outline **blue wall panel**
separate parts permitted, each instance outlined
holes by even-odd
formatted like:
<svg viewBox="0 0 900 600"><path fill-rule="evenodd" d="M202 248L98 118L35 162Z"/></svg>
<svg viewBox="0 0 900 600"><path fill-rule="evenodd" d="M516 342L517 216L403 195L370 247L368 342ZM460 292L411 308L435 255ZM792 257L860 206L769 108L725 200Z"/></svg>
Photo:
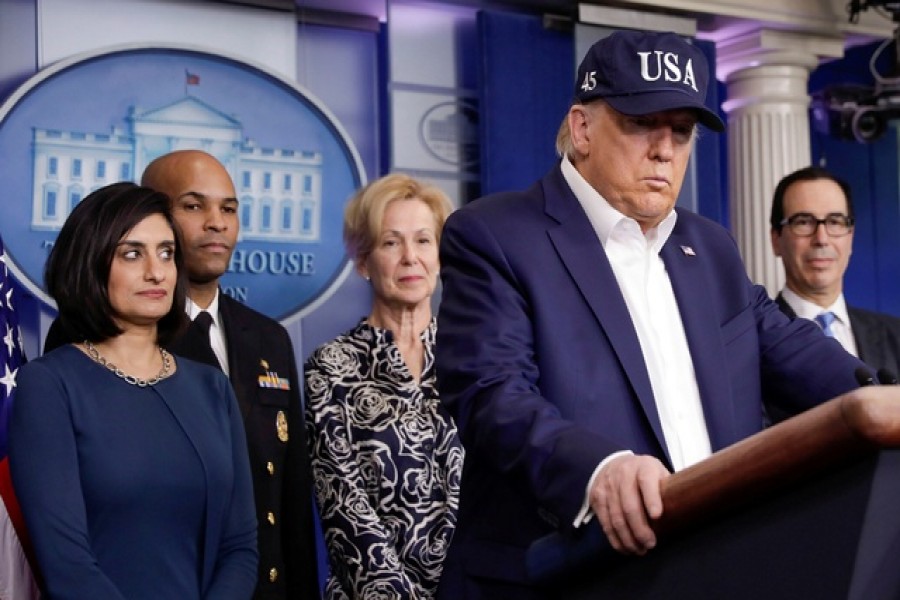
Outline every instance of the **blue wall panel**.
<svg viewBox="0 0 900 600"><path fill-rule="evenodd" d="M571 33L545 28L540 17L488 11L481 11L478 21L482 55L480 79L481 194L527 188L544 175L556 163L555 142L557 131L573 97L575 72L573 61L574 41Z"/></svg>
<svg viewBox="0 0 900 600"><path fill-rule="evenodd" d="M702 215L729 228L729 218L727 197L727 171L723 157L727 147L725 133L719 134L701 126L700 133L695 149L697 192L697 212ZM715 42L694 39L693 43L704 53L710 66L710 84L707 92L706 105L719 113L720 117L727 122L725 114L721 110L722 89L715 78L716 52Z"/></svg>

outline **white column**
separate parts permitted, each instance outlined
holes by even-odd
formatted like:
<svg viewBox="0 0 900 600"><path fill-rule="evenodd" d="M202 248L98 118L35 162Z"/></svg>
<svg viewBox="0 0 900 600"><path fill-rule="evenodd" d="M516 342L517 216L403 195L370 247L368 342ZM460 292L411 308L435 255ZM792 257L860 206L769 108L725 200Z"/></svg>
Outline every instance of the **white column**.
<svg viewBox="0 0 900 600"><path fill-rule="evenodd" d="M840 39L773 30L758 30L717 42L717 76L726 83L728 100L722 104L728 118L729 195L731 226L751 280L765 286L772 296L783 286L784 275L780 260L771 252L769 218L772 194L779 180L786 174L811 163L807 88L809 72L818 65L819 57L837 57L843 55L843 43Z"/></svg>

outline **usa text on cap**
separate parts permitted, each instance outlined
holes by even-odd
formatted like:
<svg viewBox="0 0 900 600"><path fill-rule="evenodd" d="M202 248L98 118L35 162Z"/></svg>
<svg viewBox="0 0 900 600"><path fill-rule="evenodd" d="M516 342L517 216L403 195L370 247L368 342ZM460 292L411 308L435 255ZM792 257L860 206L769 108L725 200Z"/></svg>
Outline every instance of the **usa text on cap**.
<svg viewBox="0 0 900 600"><path fill-rule="evenodd" d="M701 50L676 34L620 30L595 43L589 50L579 66L575 87L575 98L582 103L601 98L619 112L629 115L641 115L677 109L696 109L700 122L715 131L723 131L725 126L718 114L707 107L705 101L709 80L709 68L705 57Z"/></svg>

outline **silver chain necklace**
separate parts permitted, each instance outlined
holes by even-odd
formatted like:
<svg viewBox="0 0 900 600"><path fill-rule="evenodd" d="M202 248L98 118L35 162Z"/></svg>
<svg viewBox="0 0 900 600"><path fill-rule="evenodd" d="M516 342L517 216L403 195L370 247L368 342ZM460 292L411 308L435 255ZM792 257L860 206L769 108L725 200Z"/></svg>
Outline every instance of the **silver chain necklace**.
<svg viewBox="0 0 900 600"><path fill-rule="evenodd" d="M108 369L128 383L140 387L152 386L168 376L171 364L170 355L164 348L158 346L162 359L162 367L159 373L151 379L141 379L127 374L100 354L92 342L85 340L83 343L91 359Z"/></svg>

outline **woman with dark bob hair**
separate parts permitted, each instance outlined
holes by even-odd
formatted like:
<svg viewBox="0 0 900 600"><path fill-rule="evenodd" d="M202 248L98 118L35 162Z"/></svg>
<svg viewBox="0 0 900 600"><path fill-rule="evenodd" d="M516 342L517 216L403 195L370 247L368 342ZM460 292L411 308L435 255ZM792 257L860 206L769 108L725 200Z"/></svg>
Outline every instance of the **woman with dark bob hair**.
<svg viewBox="0 0 900 600"><path fill-rule="evenodd" d="M45 271L45 285L58 306L62 325L81 342L64 345L20 368L9 434L10 469L48 597L56 599L250 599L256 583L256 521L246 444L239 410L228 380L218 369L173 356L160 346L179 331L185 316L181 247L165 195L130 183L114 183L90 194L70 213L51 251Z"/></svg>
<svg viewBox="0 0 900 600"><path fill-rule="evenodd" d="M44 279L48 294L56 301L59 314L59 323L73 340L99 340L118 336L124 331L117 323L110 301L108 283L113 257L122 236L144 218L156 214L162 216L172 230L177 230L170 212L168 197L147 188L140 189L134 184L125 182L113 184L98 190L83 200L70 215L55 242L45 267ZM180 240L176 240L175 253L172 257L177 272L171 305L167 313L158 319L156 329L159 345L164 346L188 323L184 309L186 289Z"/></svg>

